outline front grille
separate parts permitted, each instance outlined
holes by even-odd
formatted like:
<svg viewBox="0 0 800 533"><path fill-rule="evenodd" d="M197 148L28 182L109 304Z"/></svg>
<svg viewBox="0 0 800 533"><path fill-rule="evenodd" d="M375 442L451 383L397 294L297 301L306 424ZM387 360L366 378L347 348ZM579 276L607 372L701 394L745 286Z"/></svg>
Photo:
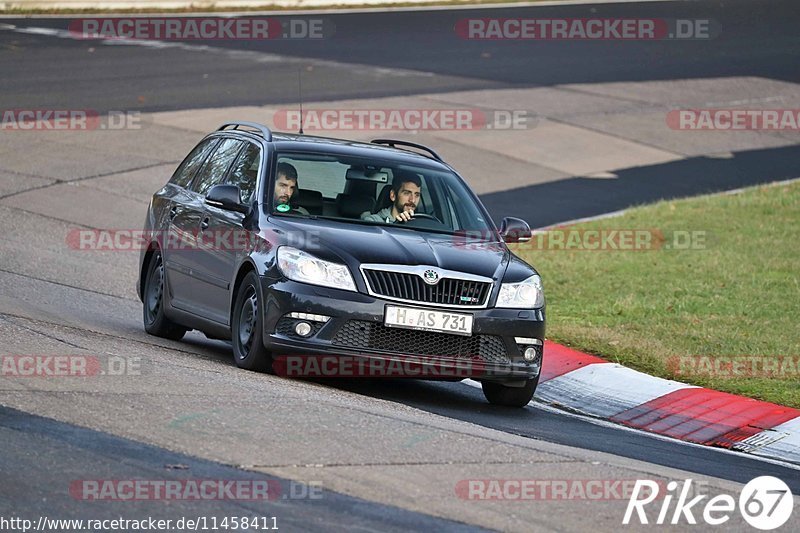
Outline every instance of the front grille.
<svg viewBox="0 0 800 533"><path fill-rule="evenodd" d="M364 269L365 276L371 290L374 294L392 298L425 303L459 306L478 306L484 304L492 285L487 282L457 279L444 277L434 285L427 284L418 274L396 272L368 269Z"/></svg>
<svg viewBox="0 0 800 533"><path fill-rule="evenodd" d="M387 327L380 323L365 321L350 320L340 328L333 339L331 344L353 348L389 351L403 354L453 357L463 359L479 358L488 363L509 364L510 360L506 353L505 344L501 337L492 335L474 335L470 337L423 331Z"/></svg>

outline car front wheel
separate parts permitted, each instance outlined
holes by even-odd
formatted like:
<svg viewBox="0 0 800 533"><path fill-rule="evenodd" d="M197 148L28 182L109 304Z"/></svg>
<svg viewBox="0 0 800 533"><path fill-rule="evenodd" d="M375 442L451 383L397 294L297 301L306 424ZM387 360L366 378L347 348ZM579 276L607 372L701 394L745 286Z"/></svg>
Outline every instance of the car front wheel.
<svg viewBox="0 0 800 533"><path fill-rule="evenodd" d="M512 387L504 385L501 383L486 381L482 383L482 390L486 398L491 404L512 407L524 407L531 401L539 381L538 376L533 379L526 380L524 387Z"/></svg>
<svg viewBox="0 0 800 533"><path fill-rule="evenodd" d="M263 320L259 299L258 278L254 272L250 272L245 276L237 292L232 315L232 342L235 360L238 367L249 370L271 372L272 368L272 358L270 352L265 348L262 340Z"/></svg>
<svg viewBox="0 0 800 533"><path fill-rule="evenodd" d="M169 320L164 313L165 277L163 261L160 251L154 251L148 267L144 290L143 307L143 321L146 332L152 335L173 340L180 340L185 334L187 329Z"/></svg>

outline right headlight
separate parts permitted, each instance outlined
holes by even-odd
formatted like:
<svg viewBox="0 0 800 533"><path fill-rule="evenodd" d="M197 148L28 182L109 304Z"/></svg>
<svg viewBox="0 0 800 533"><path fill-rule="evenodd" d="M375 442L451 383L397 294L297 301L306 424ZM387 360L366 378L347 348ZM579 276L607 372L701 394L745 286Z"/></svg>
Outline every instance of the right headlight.
<svg viewBox="0 0 800 533"><path fill-rule="evenodd" d="M525 280L517 283L502 283L496 306L497 308L515 308L528 309L539 308L544 305L544 295L541 278L537 275L533 275Z"/></svg>
<svg viewBox="0 0 800 533"><path fill-rule="evenodd" d="M304 251L288 246L280 246L277 252L277 263L280 271L288 278L295 281L353 291L357 290L352 276L347 266L322 260Z"/></svg>

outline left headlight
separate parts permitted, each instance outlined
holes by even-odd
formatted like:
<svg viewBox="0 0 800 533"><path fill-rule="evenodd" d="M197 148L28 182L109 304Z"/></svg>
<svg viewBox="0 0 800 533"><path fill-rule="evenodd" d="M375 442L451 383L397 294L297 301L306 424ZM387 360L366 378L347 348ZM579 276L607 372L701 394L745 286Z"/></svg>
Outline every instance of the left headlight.
<svg viewBox="0 0 800 533"><path fill-rule="evenodd" d="M288 246L280 246L277 251L277 263L280 271L288 278L295 281L353 291L357 290L351 274L347 266L322 260L304 251Z"/></svg>
<svg viewBox="0 0 800 533"><path fill-rule="evenodd" d="M544 295L541 278L537 275L534 275L521 282L515 283L502 283L496 306L497 308L522 308L526 309L539 308L544 305Z"/></svg>

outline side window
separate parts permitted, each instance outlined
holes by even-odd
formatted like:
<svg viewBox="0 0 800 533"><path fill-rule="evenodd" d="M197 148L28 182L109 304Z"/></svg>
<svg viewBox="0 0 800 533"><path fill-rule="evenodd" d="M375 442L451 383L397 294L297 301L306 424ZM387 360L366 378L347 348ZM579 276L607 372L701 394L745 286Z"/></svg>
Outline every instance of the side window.
<svg viewBox="0 0 800 533"><path fill-rule="evenodd" d="M190 183L195 174L218 141L218 139L211 138L203 141L196 146L192 151L183 161L170 179L170 183L186 188Z"/></svg>
<svg viewBox="0 0 800 533"><path fill-rule="evenodd" d="M200 171L192 187L194 191L201 195L205 195L208 190L213 186L222 182L228 169L242 146L243 142L235 139L224 139L218 145L216 149L206 162Z"/></svg>
<svg viewBox="0 0 800 533"><path fill-rule="evenodd" d="M243 149L234 163L228 179L226 183L239 186L241 194L240 200L244 204L250 201L255 190L258 173L261 162L261 150L259 146L248 142Z"/></svg>
<svg viewBox="0 0 800 533"><path fill-rule="evenodd" d="M465 199L464 191L456 188L449 183L444 190L445 194L451 206L454 219L452 225L455 230L470 230L486 228L487 221L486 221L475 203Z"/></svg>

